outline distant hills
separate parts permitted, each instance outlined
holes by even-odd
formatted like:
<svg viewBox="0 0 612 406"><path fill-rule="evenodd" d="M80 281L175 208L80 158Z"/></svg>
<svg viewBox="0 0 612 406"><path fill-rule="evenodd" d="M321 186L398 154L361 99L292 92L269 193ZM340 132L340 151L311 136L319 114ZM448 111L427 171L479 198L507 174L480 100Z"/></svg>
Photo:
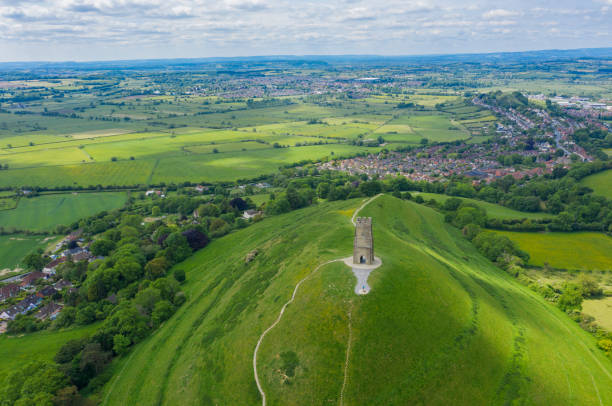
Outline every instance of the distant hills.
<svg viewBox="0 0 612 406"><path fill-rule="evenodd" d="M202 69L217 69L217 65L230 66L234 65L247 66L260 66L269 64L306 65L329 65L360 64L372 65L383 64L427 64L462 63L490 63L499 64L542 61L569 60L579 58L607 59L612 57L612 47L606 48L587 48L564 50L547 50L512 52L477 53L461 54L405 55L282 55L231 57L186 58L166 59L124 60L75 62L70 61L60 62L0 62L0 71L42 71L65 70L81 71L122 69L127 70L157 70L162 69L179 70Z"/></svg>

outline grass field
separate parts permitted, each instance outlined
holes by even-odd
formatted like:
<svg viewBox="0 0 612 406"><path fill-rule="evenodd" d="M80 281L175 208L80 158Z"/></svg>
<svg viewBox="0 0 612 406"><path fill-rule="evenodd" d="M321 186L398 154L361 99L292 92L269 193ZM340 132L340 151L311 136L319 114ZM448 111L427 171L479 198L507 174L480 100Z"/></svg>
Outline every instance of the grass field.
<svg viewBox="0 0 612 406"><path fill-rule="evenodd" d="M4 198L0 199L0 211L13 209L15 208L17 204L17 200L13 198Z"/></svg>
<svg viewBox="0 0 612 406"><path fill-rule="evenodd" d="M247 196L258 206L270 200L270 193L261 193L255 195Z"/></svg>
<svg viewBox="0 0 612 406"><path fill-rule="evenodd" d="M60 330L47 330L20 336L9 336L5 334L0 335L0 358L2 361L0 364L0 381L4 380L5 376L25 363L36 360L42 360L51 361L59 349L66 341L77 338L83 337L94 332L98 328L100 323L96 323L83 327L77 327Z"/></svg>
<svg viewBox="0 0 612 406"><path fill-rule="evenodd" d="M594 193L595 194L603 196L609 199L612 199L612 170L608 170L583 178L580 183L593 189Z"/></svg>
<svg viewBox="0 0 612 406"><path fill-rule="evenodd" d="M612 297L604 297L606 298L590 299L583 301L582 305L583 309L582 308L583 313L593 316L596 320L596 322L608 331L612 331Z"/></svg>
<svg viewBox="0 0 612 406"><path fill-rule="evenodd" d="M406 96L382 95L358 100L346 100L330 105L311 103L300 98L290 98L291 104L249 108L245 102L193 96L180 99L159 97L122 98L108 103L97 105L88 98L75 97L61 103L51 100L29 106L28 115L0 113L0 163L9 167L9 171L0 171L0 187L53 187L145 184L149 182L204 181L231 180L275 172L279 166L306 159L318 160L339 149L348 153L355 150L348 142L357 139L370 140L382 136L387 142L417 144L424 138L436 142L467 140L470 136L469 127L473 122L462 124L462 120L479 120L482 112L474 106L466 106L456 95L415 95ZM396 109L397 103L408 100L426 106L426 110ZM82 112L82 117L68 117L40 115L45 111ZM449 102L453 107L442 113L432 109L437 103ZM339 146L302 149L304 144L319 143L332 143ZM274 143L291 147L291 151L271 150ZM226 159L208 156L216 152L234 154ZM275 158L270 163L262 162L271 156Z"/></svg>
<svg viewBox="0 0 612 406"><path fill-rule="evenodd" d="M343 144L330 144L313 146L286 148L272 148L247 151L241 151L215 154L195 155L189 155L159 160L151 178L152 183L166 182L203 181L229 181L241 178L245 179L277 171L279 167L304 160L317 160L327 157L339 157L362 152L377 152L378 148L361 147Z"/></svg>
<svg viewBox="0 0 612 406"><path fill-rule="evenodd" d="M445 142L466 139L470 137L469 133L462 128L457 123L453 123L447 116L439 115L416 115L412 116L403 116L391 121L377 129L375 133L383 136L387 141L400 142L417 143L424 138L434 142Z"/></svg>
<svg viewBox="0 0 612 406"><path fill-rule="evenodd" d="M46 236L31 236L21 235L12 235L0 236L0 270L8 268L13 269L17 267L25 255L37 248L46 248L49 243Z"/></svg>
<svg viewBox="0 0 612 406"><path fill-rule="evenodd" d="M504 219L532 219L550 218L555 217L548 213L538 213L522 212L496 204L475 199L465 198L459 198L462 200L468 202L473 203L486 210L487 216L491 218ZM414 195L420 195L427 201L433 199L441 203L442 203L453 196L439 194L420 192L413 192Z"/></svg>
<svg viewBox="0 0 612 406"><path fill-rule="evenodd" d="M566 233L560 232L540 233L497 231L495 232L507 236L516 243L523 250L530 254L529 264L536 266L543 266L547 264L554 268L574 270L612 270L612 238L602 233L590 232L582 232Z"/></svg>
<svg viewBox="0 0 612 406"><path fill-rule="evenodd" d="M438 404L445 405L534 404L538 405L565 404L599 405L612 403L612 362L596 349L594 339L567 316L481 257L457 230L444 223L443 216L426 207L383 196L366 207L361 214L373 217L377 254L384 264L370 276L371 293L363 297L352 294L354 279L348 268L340 264L327 265L301 285L295 302L290 305L278 326L267 335L259 351L258 366L269 405L338 404L348 340L349 310L352 336L344 405ZM209 404L262 404L253 379L252 353L260 333L273 322L299 280L325 261L351 254L353 230L349 217L362 200L325 203L266 220L216 241L177 267L187 270L187 303L153 335L111 366L115 373L101 397L104 405L173 405L179 397L184 405ZM255 248L260 252L255 260L245 265L244 256Z"/></svg>
<svg viewBox="0 0 612 406"><path fill-rule="evenodd" d="M105 210L111 210L121 207L127 200L126 192L102 192L98 193L76 193L43 195L31 198L21 198L16 209L0 211L0 224L6 228L13 227L22 230L50 230L59 225L69 225L78 220Z"/></svg>
<svg viewBox="0 0 612 406"><path fill-rule="evenodd" d="M252 142L225 143L186 147L181 151L165 154L157 145L145 159L110 161L111 155L118 151L104 151L105 144L100 145L101 151L95 150L91 152L110 159L84 164L12 169L7 171L0 171L0 187L12 187L20 185L49 187L58 186L133 185L154 182L166 182L235 180L241 178L249 178L277 171L279 166L285 165L304 160L317 160L327 157L350 155L360 152L375 152L379 149L342 144L334 144L281 148L273 148L269 145ZM137 146L127 146L119 158L128 159L131 151L138 150ZM133 155L145 154L144 150ZM215 148L220 153L213 153ZM245 132L235 132L241 135Z"/></svg>

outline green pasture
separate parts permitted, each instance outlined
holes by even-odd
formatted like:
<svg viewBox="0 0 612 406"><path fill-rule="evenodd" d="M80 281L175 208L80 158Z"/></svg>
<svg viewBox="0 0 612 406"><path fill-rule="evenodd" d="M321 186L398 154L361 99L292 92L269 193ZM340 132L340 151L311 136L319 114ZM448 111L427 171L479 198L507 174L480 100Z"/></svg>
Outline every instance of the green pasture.
<svg viewBox="0 0 612 406"><path fill-rule="evenodd" d="M373 126L355 123L345 120L340 125L327 124L309 124L305 122L298 122L275 124L254 127L258 133L271 134L283 134L290 135L311 136L335 138L355 138L359 135L369 132ZM248 131L249 127L244 129Z"/></svg>
<svg viewBox="0 0 612 406"><path fill-rule="evenodd" d="M92 163L86 164L17 169L0 172L0 187L32 186L49 187L60 187L108 185L125 185L146 184L155 165L156 160L137 160L135 161L127 161Z"/></svg>
<svg viewBox="0 0 612 406"><path fill-rule="evenodd" d="M598 325L599 325L608 331L612 331L612 297L608 296L608 297L584 300L582 304L582 311L583 313L594 317Z"/></svg>
<svg viewBox="0 0 612 406"><path fill-rule="evenodd" d="M0 155L3 162L8 164L10 169L47 166L52 165L85 163L91 160L90 156L81 149L74 147L65 148L41 149L29 152L20 153L13 153L6 155Z"/></svg>
<svg viewBox="0 0 612 406"><path fill-rule="evenodd" d="M358 147L345 144L331 144L327 145L321 145L297 147L263 149L200 155L187 155L179 157L161 159L155 168L150 182L157 184L161 182L174 183L183 182L188 180L195 181L226 181L251 178L268 173L273 173L281 166L305 160L318 160L328 157L339 157L362 152L377 152L377 148Z"/></svg>
<svg viewBox="0 0 612 406"><path fill-rule="evenodd" d="M17 204L17 200L13 198L0 198L0 211L5 210L7 210L15 208Z"/></svg>
<svg viewBox="0 0 612 406"><path fill-rule="evenodd" d="M199 145L186 147L184 149L185 151L199 154L203 154L220 153L242 151L273 148L272 145L251 141L247 141L243 142L236 142L216 144Z"/></svg>
<svg viewBox="0 0 612 406"><path fill-rule="evenodd" d="M17 234L12 235L6 235L0 236L0 270L8 268L13 269L17 267L22 259L29 253L36 249L40 248L45 249L54 238L49 239L47 236L33 236Z"/></svg>
<svg viewBox="0 0 612 406"><path fill-rule="evenodd" d="M376 114L361 114L357 115L353 115L342 117L337 117L325 118L321 120L331 125L349 125L359 127L370 130L374 130L375 129L386 122L392 119L392 115Z"/></svg>
<svg viewBox="0 0 612 406"><path fill-rule="evenodd" d="M147 143L145 139L142 145L149 145L152 149L144 149L134 153L136 160L129 160L128 153L139 150L127 146L120 155L118 148L106 149L106 143L85 148L103 161L84 164L12 169L0 172L0 187L28 186L55 187L61 186L130 185L166 182L203 181L228 181L276 172L282 166L305 160L318 160L328 157L340 157L362 152L377 152L378 148L361 147L345 144L334 144L314 145L285 148L274 148L270 145L253 142L244 142L193 144L179 149L174 152L165 151L155 142ZM117 157L118 161L112 162L111 157ZM173 138L166 138L172 142ZM279 140L279 144L285 144Z"/></svg>
<svg viewBox="0 0 612 406"><path fill-rule="evenodd" d="M117 128L118 123L110 121L88 120L89 119L57 117L36 115L17 115L4 113L0 113L0 142L4 143L4 136L21 135L63 135L81 132ZM121 127L130 129L133 128L140 128L139 124L127 122L121 122Z"/></svg>
<svg viewBox="0 0 612 406"><path fill-rule="evenodd" d="M29 198L21 198L16 208L11 210L0 211L0 224L6 228L16 228L22 230L51 230L58 225L69 225L81 219L105 210L111 210L121 207L127 200L126 192L99 192L97 193L78 193L52 194Z"/></svg>
<svg viewBox="0 0 612 406"><path fill-rule="evenodd" d="M607 170L586 177L582 179L580 183L585 186L589 187L594 190L594 194L603 196L609 199L612 199L612 170Z"/></svg>
<svg viewBox="0 0 612 406"><path fill-rule="evenodd" d="M263 137L260 139L270 144L278 143L284 146L295 146L296 144L315 143L332 143L343 142L340 140L336 140L328 138L324 138L303 136L281 135L276 136L269 136Z"/></svg>
<svg viewBox="0 0 612 406"><path fill-rule="evenodd" d="M270 200L270 193L259 193L261 194L257 194L248 196L257 206L259 206L266 202Z"/></svg>
<svg viewBox="0 0 612 406"><path fill-rule="evenodd" d="M419 142L422 138L426 138L431 141L436 142L445 142L469 138L469 134L457 123L453 123L448 117L441 115L412 115L410 116L402 116L389 122L381 127L377 129L375 133L380 134L386 139L397 142L405 142L414 143Z"/></svg>
<svg viewBox="0 0 612 406"><path fill-rule="evenodd" d="M572 270L612 270L612 238L602 233L590 232L578 232L566 233L560 232L540 233L500 231L495 232L506 236L516 243L523 250L530 254L529 265L544 266L548 263L549 267Z"/></svg>
<svg viewBox="0 0 612 406"><path fill-rule="evenodd" d="M522 212L496 204L480 200L467 198L458 198L463 201L475 204L486 210L487 216L491 218L503 219L532 219L551 218L555 216L548 213L540 213ZM413 192L414 195L420 195L427 201L433 199L441 204L453 196L432 193L418 192Z"/></svg>
<svg viewBox="0 0 612 406"><path fill-rule="evenodd" d="M100 323L96 323L82 327L76 327L59 330L48 330L17 336L10 336L6 334L0 335L0 358L2 361L0 364L0 381L3 381L6 376L14 370L27 363L33 361L52 361L55 355L60 348L66 341L83 337L92 334L99 327Z"/></svg>
<svg viewBox="0 0 612 406"><path fill-rule="evenodd" d="M261 400L253 379L252 354L260 334L275 321L283 304L290 298L298 281L309 275L278 325L265 337L256 362L269 405L339 404L349 337L351 342L343 404L348 405L452 404L457 405L522 404L546 405L555 404L598 405L612 403L612 362L596 347L594 339L563 313L482 257L458 231L445 223L442 215L426 207L384 196L374 201L360 213L373 218L377 254L384 264L370 275L371 292L364 297L353 294L355 279L348 268L339 262L322 267L315 275L312 270L327 260L349 256L352 251L353 229L349 218L362 199L326 203L270 218L215 241L179 266L188 276L183 288L189 300L159 330L112 365L114 377L107 383L101 396L102 405L170 405L179 398L184 405L215 404L261 405ZM245 265L244 257L256 248L259 253L255 260Z"/></svg>

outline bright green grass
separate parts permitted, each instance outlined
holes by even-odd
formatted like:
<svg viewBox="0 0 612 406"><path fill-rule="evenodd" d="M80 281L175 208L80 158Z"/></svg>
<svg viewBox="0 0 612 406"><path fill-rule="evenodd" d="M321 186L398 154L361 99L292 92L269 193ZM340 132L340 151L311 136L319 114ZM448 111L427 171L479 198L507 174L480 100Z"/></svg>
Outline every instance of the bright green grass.
<svg viewBox="0 0 612 406"><path fill-rule="evenodd" d="M17 368L28 362L41 360L46 361L51 361L59 349L65 342L69 340L83 337L92 333L99 327L100 323L97 323L82 327L77 327L60 330L47 330L19 336L8 336L4 334L0 336L0 358L2 361L0 364L0 381L3 381L5 376Z"/></svg>
<svg viewBox="0 0 612 406"><path fill-rule="evenodd" d="M547 264L553 268L587 270L612 270L612 238L602 233L588 232L563 233L561 232L539 233L496 231L498 233L506 236L518 244L520 248L530 254L529 264L537 266L543 266Z"/></svg>
<svg viewBox="0 0 612 406"><path fill-rule="evenodd" d="M484 259L458 231L445 223L442 215L426 207L383 196L366 207L361 214L373 217L377 255L383 259L383 266L370 275L371 293L363 297L353 295L354 276L341 263L325 266L302 285L294 303L289 306L278 326L267 335L259 351L258 366L269 405L338 404L348 337L348 309L352 309L352 343L344 405L406 405L410 404L469 405L511 404L572 404L595 405L612 403L612 362L596 349L594 339L567 316ZM277 318L280 308L291 296L296 283L324 261L350 255L352 247L353 228L349 221L352 210L362 203L358 200L327 203L271 218L211 243L178 267L187 271L187 302L159 330L112 366L115 373L101 397L105 405L170 405L180 398L183 405L219 404L254 405L262 404L253 380L252 353L260 334ZM280 354L291 350L300 360L291 385L282 384ZM255 261L245 265L244 256L255 248L260 252Z"/></svg>
<svg viewBox="0 0 612 406"><path fill-rule="evenodd" d="M605 149L604 151L608 156L612 156L612 149Z"/></svg>
<svg viewBox="0 0 612 406"><path fill-rule="evenodd" d="M270 200L270 194L268 193L262 193L260 194L259 194L248 196L257 206L259 206L264 203Z"/></svg>
<svg viewBox="0 0 612 406"><path fill-rule="evenodd" d="M17 207L12 210L0 211L0 223L6 228L14 227L18 229L37 230L50 230L59 225L69 225L74 222L104 210L111 210L121 207L127 199L126 192L102 192L98 193L59 194L46 195L30 198L21 198Z"/></svg>
<svg viewBox="0 0 612 406"><path fill-rule="evenodd" d="M555 216L548 213L538 213L522 212L496 204L475 199L465 198L460 198L461 200L475 204L485 209L488 217L500 219L532 219L551 218ZM443 204L447 199L454 197L446 195L420 192L415 192L412 194L422 196L427 201L433 199Z"/></svg>
<svg viewBox="0 0 612 406"><path fill-rule="evenodd" d="M367 133L369 130L358 125L353 126L348 119L344 125L316 124L308 124L304 122L285 123L268 125L257 127L257 132L277 134L283 134L307 136L316 136L338 138L354 138L360 134Z"/></svg>
<svg viewBox="0 0 612 406"><path fill-rule="evenodd" d="M605 170L607 171L600 172L593 175L588 176L581 180L581 184L589 187L594 190L594 194L603 196L609 199L612 199L612 170Z"/></svg>
<svg viewBox="0 0 612 406"><path fill-rule="evenodd" d="M272 145L275 143L278 143L283 146L295 146L296 144L300 144L333 143L338 143L343 141L334 139L317 137L302 136L282 135L273 135L271 136L267 136L260 138L264 141Z"/></svg>
<svg viewBox="0 0 612 406"><path fill-rule="evenodd" d="M23 168L65 164L73 164L89 162L91 160L89 155L82 150L76 147L71 147L67 148L57 148L41 149L29 152L20 153L13 153L1 156L4 163L8 163L10 168Z"/></svg>
<svg viewBox="0 0 612 406"><path fill-rule="evenodd" d="M218 151L217 153L233 152L245 150L251 150L271 148L273 146L266 144L250 141L248 142L237 142L218 144L214 144L191 146L185 148L186 151L201 154L208 154L215 153L214 150Z"/></svg>
<svg viewBox="0 0 612 406"><path fill-rule="evenodd" d="M48 245L50 240L45 236L8 235L0 236L0 270L8 268L14 269L19 265L21 260L30 252L37 248L45 249Z"/></svg>
<svg viewBox="0 0 612 406"><path fill-rule="evenodd" d="M27 116L0 113L0 122L5 123L4 129L0 129L0 137L4 136L9 136L17 134L22 135L60 135L113 128L117 128L117 123L109 121L103 121L82 119L59 117L55 117L32 115L25 115ZM122 123L122 127L129 128L135 128L135 123ZM0 142L4 141L0 139Z"/></svg>
<svg viewBox="0 0 612 406"><path fill-rule="evenodd" d="M96 163L33 168L17 169L0 172L0 187L30 186L53 187L81 186L112 185L125 185L146 184L155 164L156 160L137 160L135 161L125 161Z"/></svg>
<svg viewBox="0 0 612 406"><path fill-rule="evenodd" d="M280 166L304 160L318 160L328 157L337 157L362 152L375 152L379 149L353 146L344 144L329 144L312 146L265 149L201 155L189 155L173 158L168 158L160 160L151 178L153 183L195 181L228 181L243 178L252 178L259 175L276 172Z"/></svg>
<svg viewBox="0 0 612 406"><path fill-rule="evenodd" d="M412 143L417 142L422 138L426 138L432 141L439 142L445 142L469 138L469 135L459 124L451 122L446 116L440 115L417 115L413 116L402 116L393 120L376 130L376 133L380 133L386 139L397 142L408 142Z"/></svg>
<svg viewBox="0 0 612 406"><path fill-rule="evenodd" d="M247 144L247 151L242 151L243 143L223 144L189 147L171 154L164 152L160 145L153 145L151 153L155 156L159 153L159 158L111 161L110 159L118 150L106 150L106 144L99 145L100 149L93 153L109 160L105 162L32 168L10 169L6 171L0 171L0 187L28 186L35 185L44 187L59 186L131 185L163 182L204 181L230 181L242 178L250 178L260 175L276 172L280 166L304 160L319 160L323 158L345 156L361 152L375 152L379 149L354 146L346 144L330 144L276 149L276 148L249 149ZM137 151L136 146L125 147L124 155L118 157L126 159L131 151ZM189 148L205 153L197 154L188 152ZM215 154L211 152L216 147L221 153ZM227 133L248 134L240 131L235 132L229 131ZM89 152L96 145L85 148Z"/></svg>

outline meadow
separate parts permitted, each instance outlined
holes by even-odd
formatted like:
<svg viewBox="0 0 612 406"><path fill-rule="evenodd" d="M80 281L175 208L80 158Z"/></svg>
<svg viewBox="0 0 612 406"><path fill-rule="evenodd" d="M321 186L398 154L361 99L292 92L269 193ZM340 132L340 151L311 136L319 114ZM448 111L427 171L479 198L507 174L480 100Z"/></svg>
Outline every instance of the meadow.
<svg viewBox="0 0 612 406"><path fill-rule="evenodd" d="M289 98L280 105L264 105L251 108L244 102L194 96L179 98L157 97L127 98L108 100L103 104L91 103L91 99L77 96L61 103L50 100L33 105L28 115L0 113L0 164L9 166L9 171L0 171L0 188L34 186L57 188L146 184L152 182L163 182L236 180L274 172L281 166L304 160L319 160L332 154L353 155L360 152L377 152L350 145L355 141L376 140L381 135L391 148L405 144L419 144L424 137L432 142L440 142L471 139L470 130L461 120L479 118L482 113L477 107L464 105L457 96L413 95L400 98L392 94L326 104L310 102L301 98ZM76 111L82 113L74 117L42 115L44 108L63 112ZM397 108L397 103L408 100L422 106L420 111ZM456 110L438 111L433 108L439 103L450 103ZM276 144L290 149L273 149ZM311 144L325 144L315 148Z"/></svg>
<svg viewBox="0 0 612 406"><path fill-rule="evenodd" d="M572 270L612 270L612 238L602 233L590 232L579 232L567 233L559 232L541 233L498 231L495 232L506 236L516 243L523 250L530 254L529 264L541 267L547 265L554 268Z"/></svg>
<svg viewBox="0 0 612 406"><path fill-rule="evenodd" d="M474 204L484 209L488 217L504 220L509 219L534 219L551 218L555 216L548 213L542 213L522 212L497 204L475 199L467 198L458 198L464 201ZM412 192L415 196L419 195L427 201L432 199L437 201L438 203L442 204L447 200L454 197L448 195L420 192Z"/></svg>
<svg viewBox="0 0 612 406"><path fill-rule="evenodd" d="M305 282L275 329L265 337L258 356L258 368L269 405L338 403L344 375L344 364L349 336L351 341L344 405L434 404L481 405L498 404L607 404L612 402L612 362L595 347L594 339L564 314L483 258L458 231L445 223L442 215L427 207L385 196L374 201L359 214L373 218L377 254L384 262L370 277L371 292L364 297L352 294L354 277L346 266L336 263L324 267ZM352 250L353 229L349 218L362 199L321 204L268 219L215 241L178 266L188 274L184 289L189 300L160 329L112 365L114 375L100 396L103 405L172 405L179 397L183 404L262 404L253 379L252 353L260 333L275 320L282 305L289 299L297 282L326 260L348 256ZM245 265L245 256L256 248L259 253L253 261Z"/></svg>
<svg viewBox="0 0 612 406"><path fill-rule="evenodd" d="M582 302L582 311L583 313L594 317L597 323L602 327L608 331L612 331L612 297L609 296L604 298L588 299Z"/></svg>
<svg viewBox="0 0 612 406"><path fill-rule="evenodd" d="M16 209L0 211L0 224L5 228L15 228L21 230L44 231L52 230L58 225L69 225L81 219L105 210L111 210L121 207L127 200L127 192L101 192L99 193L73 193L51 194L28 198L21 198Z"/></svg>
<svg viewBox="0 0 612 406"><path fill-rule="evenodd" d="M600 172L586 177L581 180L580 183L585 186L589 187L594 190L594 194L603 196L609 199L612 199L612 170L608 170L606 171Z"/></svg>
<svg viewBox="0 0 612 406"><path fill-rule="evenodd" d="M59 330L46 330L19 336L10 336L6 334L0 335L0 358L2 361L0 364L0 381L3 381L5 377L17 368L28 362L35 361L52 361L54 356L63 344L69 340L83 337L92 333L99 327L100 323L95 323L82 327L75 327Z"/></svg>
<svg viewBox="0 0 612 406"><path fill-rule="evenodd" d="M434 142L446 142L469 139L470 135L466 130L457 123L450 120L447 116L441 115L409 115L397 118L378 128L375 133L383 136L387 140L395 142L417 143L424 138Z"/></svg>
<svg viewBox="0 0 612 406"><path fill-rule="evenodd" d="M38 248L45 249L55 238L50 239L45 236L30 236L18 234L13 235L8 235L0 236L0 270L17 268L20 264L21 260L30 252Z"/></svg>

